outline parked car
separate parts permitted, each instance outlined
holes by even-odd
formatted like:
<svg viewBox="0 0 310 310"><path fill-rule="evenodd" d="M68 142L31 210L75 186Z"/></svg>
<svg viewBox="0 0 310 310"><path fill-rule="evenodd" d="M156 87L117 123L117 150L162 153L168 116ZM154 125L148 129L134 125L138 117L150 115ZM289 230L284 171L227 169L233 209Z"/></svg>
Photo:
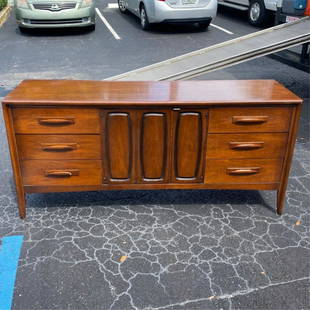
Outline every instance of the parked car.
<svg viewBox="0 0 310 310"><path fill-rule="evenodd" d="M290 11L290 15L295 15L299 16L304 14L304 11L308 0L218 0L219 5L225 6L241 10L248 11L248 19L250 24L257 26L262 26L268 23L270 20L275 18L275 14L283 5L289 13ZM289 17L287 21L290 21Z"/></svg>
<svg viewBox="0 0 310 310"><path fill-rule="evenodd" d="M197 23L201 30L205 30L210 24L212 19L216 16L217 8L217 0L118 0L118 5L121 13L125 13L129 11L139 17L141 22L141 26L143 30L148 30L152 23L160 23L164 22L169 23Z"/></svg>
<svg viewBox="0 0 310 310"><path fill-rule="evenodd" d="M219 5L233 8L245 11L248 11L248 20L250 24L257 26L261 26L267 23L276 11L277 7L277 0L232 0L228 1L224 0L219 0L218 3Z"/></svg>
<svg viewBox="0 0 310 310"><path fill-rule="evenodd" d="M15 0L14 2L16 19L21 32L23 32L28 28L46 28L79 27L87 27L91 30L95 30L95 9L93 0Z"/></svg>

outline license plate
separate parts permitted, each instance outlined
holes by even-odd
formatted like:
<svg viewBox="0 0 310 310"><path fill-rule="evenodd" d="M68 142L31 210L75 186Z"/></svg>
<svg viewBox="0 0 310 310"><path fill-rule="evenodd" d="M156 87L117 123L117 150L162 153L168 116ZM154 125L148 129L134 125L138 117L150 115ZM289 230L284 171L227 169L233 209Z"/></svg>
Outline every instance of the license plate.
<svg viewBox="0 0 310 310"><path fill-rule="evenodd" d="M291 22L299 20L299 18L298 17L290 16L286 16L286 22Z"/></svg>
<svg viewBox="0 0 310 310"><path fill-rule="evenodd" d="M197 0L182 0L182 3L183 5L196 4Z"/></svg>

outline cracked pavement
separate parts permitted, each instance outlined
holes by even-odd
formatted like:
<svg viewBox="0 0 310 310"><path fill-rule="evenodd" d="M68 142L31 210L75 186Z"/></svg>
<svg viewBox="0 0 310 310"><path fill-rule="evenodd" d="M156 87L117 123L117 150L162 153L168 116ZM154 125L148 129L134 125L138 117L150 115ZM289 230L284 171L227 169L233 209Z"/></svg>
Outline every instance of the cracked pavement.
<svg viewBox="0 0 310 310"><path fill-rule="evenodd" d="M297 143L288 188L285 214L280 217L275 214L275 192L190 190L93 192L79 193L35 194L28 196L28 212L26 220L19 220L6 140L1 138L0 185L0 236L19 234L25 235L18 271L13 304L13 309L155 309L306 309L309 305L309 268L310 246L309 230L310 214L308 206L310 177L310 149L307 143ZM5 134L3 120L1 117L0 133L3 138Z"/></svg>
<svg viewBox="0 0 310 310"><path fill-rule="evenodd" d="M310 178L309 99L305 103L287 191L285 214L280 217L275 214L275 191L222 191L200 190L128 191L45 194L28 195L26 220L19 219L1 107L0 112L0 236L23 235L24 239L16 280L13 304L13 310L91 309L132 310L210 310L227 309L294 310L309 309L310 209ZM150 52L138 53L127 53L127 48L132 49L136 41L129 38L124 48L114 48L116 64L110 65L111 54L105 45L100 51L101 67L96 61L78 62L74 56L55 67L54 53L45 58L48 50L57 51L63 60L60 50L71 51L76 55L84 55L83 40L76 36L77 43L71 47L72 41L56 37L49 38L31 37L31 44L24 45L25 36L16 41L12 30L10 34L2 33L5 38L1 51L10 61L1 67L0 100L23 78L74 78L101 79L117 73L113 71L125 68L149 54L150 60L157 59ZM303 98L309 97L309 75L264 57L236 66L211 73L199 79L276 79ZM150 49L167 51L157 46L161 39L155 38L156 49L150 45ZM177 49L185 43L181 39L178 47L171 43L171 49ZM103 44L109 42L99 30Z"/></svg>

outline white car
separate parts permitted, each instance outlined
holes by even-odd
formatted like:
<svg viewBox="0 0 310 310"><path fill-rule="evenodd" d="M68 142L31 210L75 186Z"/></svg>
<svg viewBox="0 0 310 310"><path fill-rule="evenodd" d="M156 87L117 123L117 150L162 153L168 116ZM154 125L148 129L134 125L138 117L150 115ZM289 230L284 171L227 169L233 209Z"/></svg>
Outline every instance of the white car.
<svg viewBox="0 0 310 310"><path fill-rule="evenodd" d="M230 1L222 0L218 0L218 4L221 5L230 7L242 10L248 11L248 19L251 24L257 26L261 26L265 24L275 13L277 9L277 0L228 0Z"/></svg>
<svg viewBox="0 0 310 310"><path fill-rule="evenodd" d="M141 22L141 26L143 30L148 30L152 23L160 23L164 22L171 23L197 23L201 30L205 30L210 24L212 19L216 16L217 8L217 0L118 0L118 5L121 13L125 13L129 11L139 17Z"/></svg>

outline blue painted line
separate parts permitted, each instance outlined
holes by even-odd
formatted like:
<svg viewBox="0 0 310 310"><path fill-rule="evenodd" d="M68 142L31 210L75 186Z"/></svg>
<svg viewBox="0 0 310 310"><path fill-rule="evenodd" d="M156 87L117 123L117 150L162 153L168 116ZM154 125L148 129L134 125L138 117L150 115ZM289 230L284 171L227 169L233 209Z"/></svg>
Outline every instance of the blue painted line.
<svg viewBox="0 0 310 310"><path fill-rule="evenodd" d="M23 240L23 236L19 235L15 236L11 236L0 239L1 244L0 245L0 310L9 310L11 309L14 291L14 287L19 257L22 244Z"/></svg>

